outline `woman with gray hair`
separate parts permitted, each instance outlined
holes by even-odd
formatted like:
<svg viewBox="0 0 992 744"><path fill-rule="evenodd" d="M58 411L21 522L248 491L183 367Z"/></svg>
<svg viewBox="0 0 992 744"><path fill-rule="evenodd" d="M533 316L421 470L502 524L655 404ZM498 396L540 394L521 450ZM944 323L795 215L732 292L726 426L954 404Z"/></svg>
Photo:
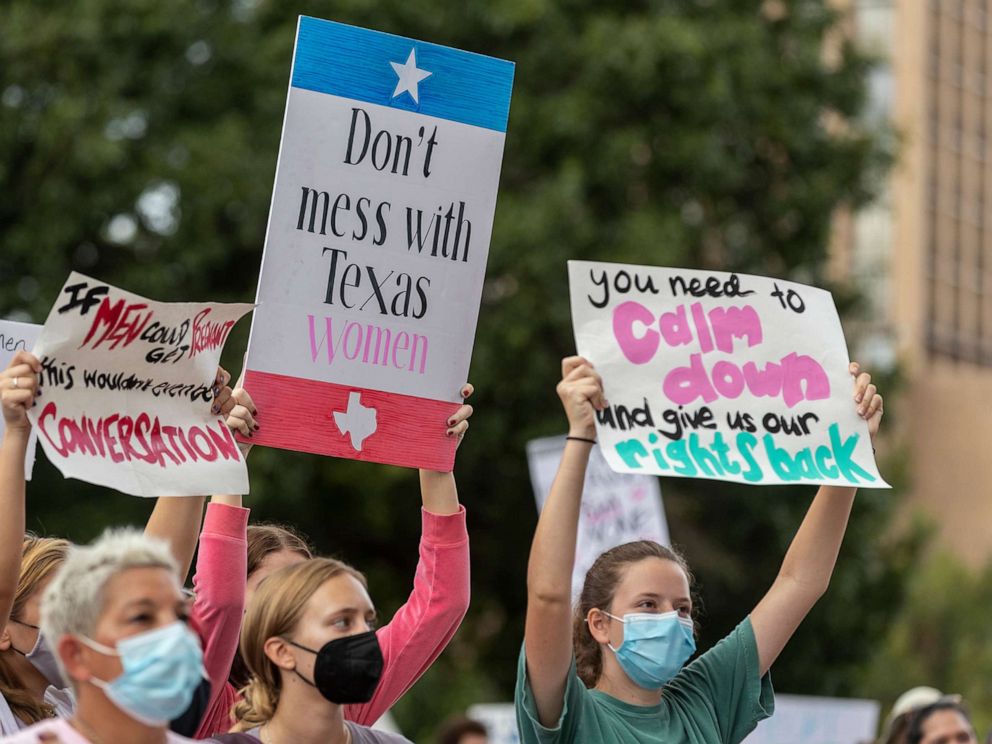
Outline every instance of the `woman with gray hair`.
<svg viewBox="0 0 992 744"><path fill-rule="evenodd" d="M33 744L54 739L67 744L177 744L194 741L170 732L168 722L186 709L205 674L199 641L188 625L189 607L180 590L177 565L166 544L133 530L110 530L90 546L73 547L61 568L46 590L42 601L42 632L52 641L60 668L76 694L77 708L72 718L46 720L16 734L0 739L0 744Z"/></svg>

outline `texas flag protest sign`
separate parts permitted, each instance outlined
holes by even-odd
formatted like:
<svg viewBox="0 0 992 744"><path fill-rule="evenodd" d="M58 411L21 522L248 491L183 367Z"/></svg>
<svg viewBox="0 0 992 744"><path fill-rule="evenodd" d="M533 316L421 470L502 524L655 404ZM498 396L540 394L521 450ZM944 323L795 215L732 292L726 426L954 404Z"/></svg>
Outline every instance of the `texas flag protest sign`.
<svg viewBox="0 0 992 744"><path fill-rule="evenodd" d="M468 372L492 228L514 69L510 62L414 40L302 16L299 22L281 145L250 340L245 383L262 413L253 442L281 448L436 470L451 470L456 442L445 436L447 418L458 408Z"/></svg>
<svg viewBox="0 0 992 744"><path fill-rule="evenodd" d="M43 366L40 381L42 393L28 414L48 459L65 475L140 496L180 496L249 492L246 463L223 418L212 412L218 364L223 347L236 321L252 309L249 304L169 303L151 301L73 271L60 293L32 350Z"/></svg>
<svg viewBox="0 0 992 744"><path fill-rule="evenodd" d="M845 339L831 295L827 291L777 279L745 275L570 260L568 264L573 324L578 352L593 363L603 378L608 407L597 414L597 433L609 466L620 472L706 478L753 484L810 483L879 488L888 487L877 470L866 422L857 415Z"/></svg>

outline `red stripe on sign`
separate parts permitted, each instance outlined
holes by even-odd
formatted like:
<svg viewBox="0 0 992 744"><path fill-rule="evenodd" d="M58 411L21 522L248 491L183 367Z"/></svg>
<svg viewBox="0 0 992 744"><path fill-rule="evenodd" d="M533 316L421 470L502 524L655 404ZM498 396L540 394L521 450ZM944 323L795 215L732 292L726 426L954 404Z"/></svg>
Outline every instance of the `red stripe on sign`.
<svg viewBox="0 0 992 744"><path fill-rule="evenodd" d="M446 436L447 420L459 408L459 404L256 371L247 370L244 383L259 411L259 429L250 440L239 435L238 440L271 447L395 465L447 472L452 471L457 440Z"/></svg>

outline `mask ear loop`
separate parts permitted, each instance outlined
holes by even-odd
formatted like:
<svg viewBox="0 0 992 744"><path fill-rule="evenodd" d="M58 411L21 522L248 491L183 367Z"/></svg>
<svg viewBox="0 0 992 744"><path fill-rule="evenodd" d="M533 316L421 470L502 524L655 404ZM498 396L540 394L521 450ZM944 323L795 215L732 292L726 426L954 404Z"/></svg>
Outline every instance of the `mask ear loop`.
<svg viewBox="0 0 992 744"><path fill-rule="evenodd" d="M279 637L292 646L313 654L316 656L319 653L290 639L283 637ZM296 676L315 689L318 689L314 681L309 680L305 677L294 667L292 671Z"/></svg>
<svg viewBox="0 0 992 744"><path fill-rule="evenodd" d="M608 612L599 608L594 608L599 612L613 620L625 625L626 621L624 618L615 616ZM615 655L617 653L617 649L613 647L609 640L606 645ZM584 621L588 624L588 618Z"/></svg>

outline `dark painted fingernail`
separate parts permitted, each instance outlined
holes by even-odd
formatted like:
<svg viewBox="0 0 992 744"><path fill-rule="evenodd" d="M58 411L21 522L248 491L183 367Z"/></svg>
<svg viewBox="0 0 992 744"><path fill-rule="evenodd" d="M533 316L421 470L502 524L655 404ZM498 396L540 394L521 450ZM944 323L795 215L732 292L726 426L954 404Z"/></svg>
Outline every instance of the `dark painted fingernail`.
<svg viewBox="0 0 992 744"><path fill-rule="evenodd" d="M447 422L449 426L454 426L455 422L456 421L452 418L447 421Z"/></svg>
<svg viewBox="0 0 992 744"><path fill-rule="evenodd" d="M38 389L36 392L36 397L42 395L42 393L41 389Z"/></svg>
<svg viewBox="0 0 992 744"><path fill-rule="evenodd" d="M255 423L253 428L257 431L259 428L260 430L260 425L256 423Z"/></svg>
<svg viewBox="0 0 992 744"><path fill-rule="evenodd" d="M220 395L219 394L221 389L219 386L214 386L212 390L215 398Z"/></svg>
<svg viewBox="0 0 992 744"><path fill-rule="evenodd" d="M218 406L217 407L216 405L211 408L211 412L216 415L219 414L220 410Z"/></svg>

